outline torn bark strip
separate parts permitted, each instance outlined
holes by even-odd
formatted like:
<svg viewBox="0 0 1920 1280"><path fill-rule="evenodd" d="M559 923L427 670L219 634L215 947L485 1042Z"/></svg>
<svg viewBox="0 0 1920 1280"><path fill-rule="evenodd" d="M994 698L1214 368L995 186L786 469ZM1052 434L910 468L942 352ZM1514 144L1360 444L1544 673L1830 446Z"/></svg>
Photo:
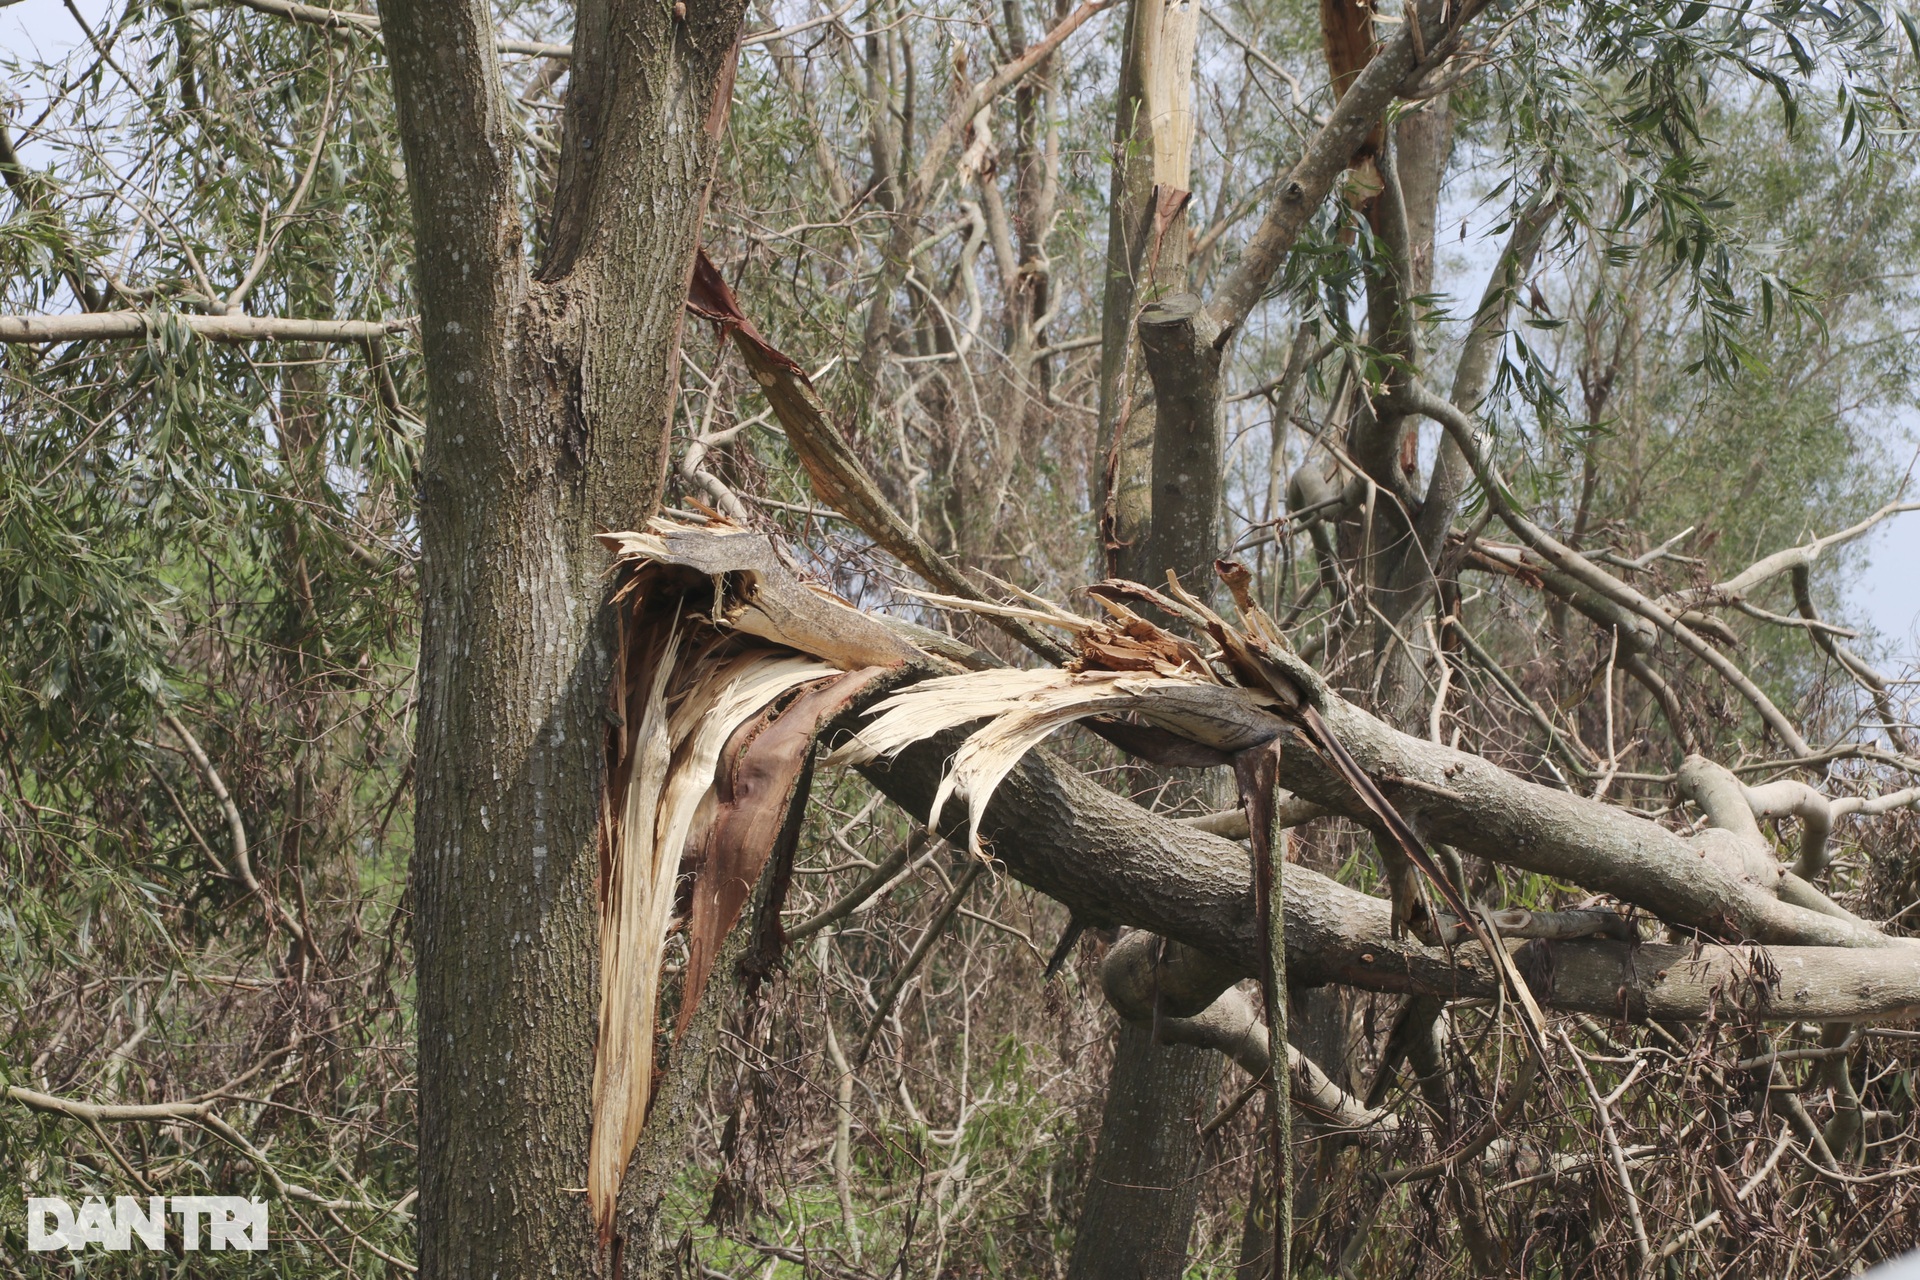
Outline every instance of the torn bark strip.
<svg viewBox="0 0 1920 1280"><path fill-rule="evenodd" d="M689 956L675 1027L676 1038L683 1035L713 968L714 960L769 860L789 861L796 845L810 790L815 741L820 729L887 668L874 666L798 688L775 700L735 732L727 747L711 793L715 809L713 820L683 860L693 877L688 925ZM777 951L784 939L772 938L768 943ZM763 968L772 957L761 957Z"/></svg>
<svg viewBox="0 0 1920 1280"><path fill-rule="evenodd" d="M683 872L691 872L687 963L682 979L675 1035L683 1033L720 950L769 858L789 856L798 833L817 729L882 668L871 666L850 675L821 658L714 629L710 616L687 611L687 581L664 582L671 573L642 567L617 588L620 654L612 694L600 882L601 992L587 1191L601 1244L612 1238L621 1180L652 1103L664 949L680 900Z"/></svg>

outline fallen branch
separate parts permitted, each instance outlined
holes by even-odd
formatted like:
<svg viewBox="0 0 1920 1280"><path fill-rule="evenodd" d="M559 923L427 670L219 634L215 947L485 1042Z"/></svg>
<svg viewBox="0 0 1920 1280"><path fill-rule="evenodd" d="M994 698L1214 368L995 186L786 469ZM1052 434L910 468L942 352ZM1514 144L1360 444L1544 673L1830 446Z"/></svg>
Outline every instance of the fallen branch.
<svg viewBox="0 0 1920 1280"><path fill-rule="evenodd" d="M1464 850L1592 887L1617 888L1659 915L1782 944L1553 941L1551 976L1533 985L1541 1006L1614 1018L1696 1019L1735 1010L1761 1020L1864 1021L1905 1017L1920 1011L1920 948L1866 926L1789 906L1704 857L1698 843L1620 809L1524 781L1477 757L1397 732L1326 692L1323 713L1359 762L1429 836ZM981 843L1012 876L1064 903L1085 926L1133 925L1204 951L1244 978L1260 972L1264 942L1254 917L1249 860L1243 846L1147 811L1035 749L1013 762L978 818ZM706 530L656 521L657 533L607 536L628 557L682 566L687 616L720 619L724 627L848 662L888 662L897 674L870 687L857 704L955 669L871 618L797 581L761 536L721 526ZM1391 904L1290 865L1283 886L1289 977L1295 986L1341 983L1367 990L1492 999L1503 992L1501 973L1478 947L1444 949L1392 936ZM1165 703L1154 714L1221 743L1247 745L1288 730L1236 690L1188 684L1192 701ZM954 730L860 767L886 795L915 817L930 813L964 733ZM1339 813L1368 817L1339 776L1296 736L1282 758L1282 784ZM933 825L934 832L958 843L968 833L968 816L955 812Z"/></svg>

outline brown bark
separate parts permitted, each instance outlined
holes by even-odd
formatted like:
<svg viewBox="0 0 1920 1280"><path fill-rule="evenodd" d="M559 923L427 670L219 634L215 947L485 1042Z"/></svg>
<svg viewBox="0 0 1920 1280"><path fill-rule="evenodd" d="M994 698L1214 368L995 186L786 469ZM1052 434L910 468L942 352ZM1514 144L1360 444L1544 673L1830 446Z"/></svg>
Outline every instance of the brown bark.
<svg viewBox="0 0 1920 1280"><path fill-rule="evenodd" d="M697 0L685 9L619 0L582 4L550 259L537 277L528 269L513 167L517 133L503 96L490 5L389 0L381 6L411 197L429 410L421 478L422 594L415 879L419 1001L421 1274L430 1277L589 1275L598 1263L580 1187L585 1177L595 1017L595 891L603 719L612 654L610 612L603 605L605 559L590 535L642 521L658 502L688 272L729 92L742 6L739 0Z"/></svg>

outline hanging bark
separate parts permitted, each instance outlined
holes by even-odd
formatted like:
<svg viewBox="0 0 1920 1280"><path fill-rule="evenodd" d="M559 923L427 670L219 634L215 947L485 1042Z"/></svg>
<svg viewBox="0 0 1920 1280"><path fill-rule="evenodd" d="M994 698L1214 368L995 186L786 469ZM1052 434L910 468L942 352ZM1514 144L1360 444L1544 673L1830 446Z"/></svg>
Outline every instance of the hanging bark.
<svg viewBox="0 0 1920 1280"><path fill-rule="evenodd" d="M827 662L746 637L716 635L697 603L651 579L674 572L649 565L629 575L615 593L622 620L607 744L608 778L601 861L601 1006L594 1060L593 1122L587 1188L601 1244L611 1245L623 1176L653 1101L664 945L676 914L686 920L687 960L680 982L673 1037L685 1038L719 955L764 868L789 863L807 798L815 738L822 722L836 715L884 668L866 667L844 674ZM776 930L784 873L775 878L771 899Z"/></svg>
<svg viewBox="0 0 1920 1280"><path fill-rule="evenodd" d="M611 783L601 878L601 1002L596 1054L588 1194L600 1242L611 1245L620 1179L648 1110L654 1071L654 1038L663 950L677 898L683 855L689 847L707 846L695 883L682 1008L691 1016L719 945L753 882L740 877L749 862L756 877L772 845L753 850L731 843L761 826L783 831L803 761L799 751L777 752L746 775L763 786L741 787L741 769L759 738L730 744L735 731L758 724L770 704L798 686L825 679L828 687L812 691L832 698L835 669L791 652L702 653L681 664L682 635L677 616L662 635L637 637L644 654L627 705L633 738L617 743L627 777ZM757 806L744 814L737 807L742 790ZM668 711L669 688L677 683L681 694ZM723 771L721 753L730 746L733 756Z"/></svg>

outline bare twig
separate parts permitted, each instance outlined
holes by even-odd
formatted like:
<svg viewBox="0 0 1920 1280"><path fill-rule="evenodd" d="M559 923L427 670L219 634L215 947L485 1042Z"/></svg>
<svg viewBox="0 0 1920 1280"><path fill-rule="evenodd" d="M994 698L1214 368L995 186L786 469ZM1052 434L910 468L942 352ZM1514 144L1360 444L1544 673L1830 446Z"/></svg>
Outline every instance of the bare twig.
<svg viewBox="0 0 1920 1280"><path fill-rule="evenodd" d="M1612 1118L1612 1109L1607 1097L1601 1094L1582 1057L1563 1028L1558 1035L1572 1059L1592 1102L1601 1133L1625 1202L1629 1222L1633 1235L1636 1266L1644 1268L1651 1253L1638 1195Z"/></svg>
<svg viewBox="0 0 1920 1280"><path fill-rule="evenodd" d="M894 1005L958 910L972 886L985 869L986 863L976 858L969 858L966 866L929 924L876 1003L876 1008L854 1057L855 1062L864 1063Z"/></svg>
<svg viewBox="0 0 1920 1280"><path fill-rule="evenodd" d="M250 860L248 837L242 816L223 779L199 741L174 714L166 711L160 718L180 740L219 804L228 826L231 854L230 873L240 880L252 896L258 897L271 925L277 920L304 948L307 944L306 931L295 917L283 909L258 881Z"/></svg>

